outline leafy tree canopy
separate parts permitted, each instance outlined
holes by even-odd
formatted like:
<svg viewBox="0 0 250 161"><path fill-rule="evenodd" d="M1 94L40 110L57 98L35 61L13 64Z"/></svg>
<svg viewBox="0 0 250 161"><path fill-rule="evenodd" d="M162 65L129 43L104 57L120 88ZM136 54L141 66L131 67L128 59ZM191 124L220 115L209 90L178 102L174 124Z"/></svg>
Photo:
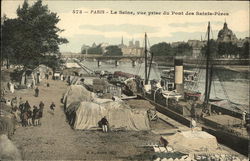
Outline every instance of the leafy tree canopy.
<svg viewBox="0 0 250 161"><path fill-rule="evenodd" d="M192 53L192 47L190 46L186 43L179 44L178 46L174 47L173 47L168 43L162 42L154 45L150 48L151 52L152 52L156 55L154 56L175 56L179 55L177 56L191 55Z"/></svg>
<svg viewBox="0 0 250 161"><path fill-rule="evenodd" d="M87 50L87 54L102 55L103 53L103 49L102 51L101 45L97 45L96 47L91 47L87 49L86 51L86 49L82 49L81 52L81 54L86 54L86 52Z"/></svg>
<svg viewBox="0 0 250 161"><path fill-rule="evenodd" d="M9 59L11 63L24 65L25 67L29 67L34 68L42 62L47 65L47 62L44 62L45 57L51 58L51 55L59 55L59 45L63 44L68 42L67 39L59 37L59 35L63 30L59 29L56 25L60 20L56 13L50 11L47 5L42 5L42 0L38 0L31 6L29 6L28 2L29 1L25 0L21 8L20 5L17 10L17 18L13 19L5 19L2 25L3 43L3 49L4 53L3 55L5 59Z"/></svg>
<svg viewBox="0 0 250 161"><path fill-rule="evenodd" d="M119 47L115 45L111 45L111 46L106 47L106 50L105 55L110 56L121 56L122 54L121 48L119 48Z"/></svg>

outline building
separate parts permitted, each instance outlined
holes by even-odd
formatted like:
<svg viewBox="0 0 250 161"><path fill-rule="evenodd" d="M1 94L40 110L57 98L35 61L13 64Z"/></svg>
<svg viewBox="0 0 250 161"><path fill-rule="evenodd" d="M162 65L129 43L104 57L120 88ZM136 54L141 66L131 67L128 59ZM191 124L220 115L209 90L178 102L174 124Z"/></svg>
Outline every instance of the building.
<svg viewBox="0 0 250 161"><path fill-rule="evenodd" d="M81 53L83 53L88 54L88 50L90 47L90 46L83 44L81 48Z"/></svg>
<svg viewBox="0 0 250 161"><path fill-rule="evenodd" d="M190 46L192 47L192 57L195 58L199 57L201 55L201 51L202 47L206 44L206 41L198 40L189 40L186 42L182 41L174 42L171 43L171 47L176 47L182 44L186 44L186 43Z"/></svg>
<svg viewBox="0 0 250 161"><path fill-rule="evenodd" d="M232 31L233 30L229 29L227 23L225 22L223 27L224 28L220 30L218 34L217 42L228 42L237 43L238 40L236 36Z"/></svg>
<svg viewBox="0 0 250 161"><path fill-rule="evenodd" d="M122 36L121 44L117 46L120 48L121 48L122 52L124 56L142 56L144 52L144 48L140 47L140 43L139 41L135 41L135 44L133 40L129 41L129 45L127 47L123 42L123 38Z"/></svg>
<svg viewBox="0 0 250 161"><path fill-rule="evenodd" d="M139 41L135 41L135 47L139 48L140 46L140 42Z"/></svg>
<svg viewBox="0 0 250 161"><path fill-rule="evenodd" d="M202 47L204 47L206 43L206 41L198 40L188 40L188 45L192 47L192 57L196 58L200 56L201 55L201 51Z"/></svg>

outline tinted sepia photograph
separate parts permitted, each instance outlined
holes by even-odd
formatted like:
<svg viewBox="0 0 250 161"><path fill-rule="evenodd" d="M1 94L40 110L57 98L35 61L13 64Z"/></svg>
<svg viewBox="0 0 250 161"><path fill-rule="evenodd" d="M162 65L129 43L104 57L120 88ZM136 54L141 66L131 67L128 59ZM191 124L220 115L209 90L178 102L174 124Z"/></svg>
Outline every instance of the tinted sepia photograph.
<svg viewBox="0 0 250 161"><path fill-rule="evenodd" d="M249 46L250 42L249 31L249 1L103 1L69 0L1 0L1 62L0 132L0 161L20 160L69 160L90 161L95 160L116 161L131 160L164 161L248 161L250 156L249 136L250 132L249 87Z"/></svg>

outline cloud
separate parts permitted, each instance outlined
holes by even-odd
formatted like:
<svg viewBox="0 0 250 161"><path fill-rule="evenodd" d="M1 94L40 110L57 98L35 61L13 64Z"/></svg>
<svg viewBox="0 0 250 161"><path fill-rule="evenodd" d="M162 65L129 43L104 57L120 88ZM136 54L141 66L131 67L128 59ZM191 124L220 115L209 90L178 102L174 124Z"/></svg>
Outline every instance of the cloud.
<svg viewBox="0 0 250 161"><path fill-rule="evenodd" d="M61 21L56 25L60 28L66 30L59 35L66 38L70 41L67 45L63 45L61 49L79 51L83 43L91 45L94 42L106 42L114 44L119 44L122 36L127 41L133 39L143 41L144 32L147 32L151 44L163 41L169 42L176 41L185 41L189 39L200 39L201 35L205 36L208 21L211 21L211 28L214 34L214 38L218 37L216 32L223 28L223 24L226 18L229 28L235 33L238 38L242 38L249 35L249 11L248 2L222 2L218 1L214 2L151 2L139 2L133 1L113 2L101 2L79 1L72 2L66 1L58 1L44 1L44 4L48 4L50 10L57 13ZM217 11L229 13L229 16L188 16L168 15L157 16L135 15L107 14L73 14L72 11L77 9L82 11L101 10L109 11L112 10L116 11L125 10L136 12L139 11L157 11L161 12L166 11L210 11L212 12ZM9 1L5 0L3 3L3 8L2 13L6 13L8 17L16 17L16 8L24 1Z"/></svg>
<svg viewBox="0 0 250 161"><path fill-rule="evenodd" d="M178 23L170 23L169 26L172 27L184 27L199 26L204 26L204 24L207 24L207 21L202 21L204 22L192 22ZM222 24L224 22L220 21L213 21L213 24L218 25Z"/></svg>
<svg viewBox="0 0 250 161"><path fill-rule="evenodd" d="M144 32L149 31L152 33L158 32L160 28L151 26L144 25L126 24L114 25L110 24L106 24L107 25L82 25L78 28L83 29L87 29L94 30L102 32L125 32L129 34L135 34Z"/></svg>

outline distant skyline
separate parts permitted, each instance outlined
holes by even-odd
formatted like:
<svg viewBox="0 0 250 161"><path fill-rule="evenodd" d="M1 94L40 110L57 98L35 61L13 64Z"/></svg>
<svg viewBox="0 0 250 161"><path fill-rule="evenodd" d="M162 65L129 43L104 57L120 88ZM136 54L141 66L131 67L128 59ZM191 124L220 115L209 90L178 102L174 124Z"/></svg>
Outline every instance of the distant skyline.
<svg viewBox="0 0 250 161"><path fill-rule="evenodd" d="M179 41L195 40L200 40L202 35L204 40L208 21L210 21L213 33L211 34L212 38L216 39L219 30L222 29L225 21L228 23L228 27L236 34L237 38L244 38L249 36L249 2L245 1L213 1L209 2L205 1L170 1L154 2L146 1L142 2L136 1L80 1L43 1L43 4L47 4L49 8L52 12L56 12L61 20L58 24L58 27L65 30L64 32L60 33L60 36L67 38L70 42L68 44L62 45L60 47L61 52L80 52L81 46L84 44L91 46L94 42L97 44L105 42L112 44L120 44L123 35L124 44L128 45L128 42L133 39L140 41L140 45L143 45L143 36L146 31L151 45L161 42L165 42L169 43ZM135 14L140 11L145 12L149 11L162 12L183 12L185 15L185 12L217 12L229 14L228 16L204 16L192 15L188 16L182 15L152 15L154 16L141 15L110 14L111 10L116 12L123 11L134 12ZM8 18L15 18L18 5L22 5L23 1L15 0L2 0L2 6L1 15L6 14ZM91 10L105 10L106 14L90 14ZM73 14L73 10L81 10L89 13L79 14ZM30 5L35 1L28 1Z"/></svg>

